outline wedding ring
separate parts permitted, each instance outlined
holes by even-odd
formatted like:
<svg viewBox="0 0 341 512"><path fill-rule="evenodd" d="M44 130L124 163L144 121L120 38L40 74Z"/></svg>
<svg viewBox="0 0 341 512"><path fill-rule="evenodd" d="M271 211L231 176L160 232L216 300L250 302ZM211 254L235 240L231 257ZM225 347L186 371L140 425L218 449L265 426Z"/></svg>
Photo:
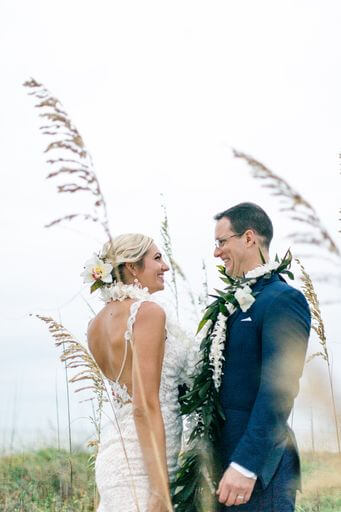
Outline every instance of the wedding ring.
<svg viewBox="0 0 341 512"><path fill-rule="evenodd" d="M239 499L244 501L244 496L240 495L239 496L238 494L237 499Z"/></svg>

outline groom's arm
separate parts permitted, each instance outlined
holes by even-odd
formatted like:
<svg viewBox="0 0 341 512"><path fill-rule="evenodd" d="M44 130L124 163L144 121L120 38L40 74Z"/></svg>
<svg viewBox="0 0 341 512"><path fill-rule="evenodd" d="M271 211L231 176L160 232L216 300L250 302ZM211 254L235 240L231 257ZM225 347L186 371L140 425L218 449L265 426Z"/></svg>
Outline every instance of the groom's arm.
<svg viewBox="0 0 341 512"><path fill-rule="evenodd" d="M260 385L247 428L231 457L232 461L254 473L259 475L274 446L285 439L287 432L286 423L292 408L294 400L299 390L299 379L302 373L310 329L310 313L308 305L302 293L292 287L283 292L268 306L264 316L262 332L262 365Z"/></svg>

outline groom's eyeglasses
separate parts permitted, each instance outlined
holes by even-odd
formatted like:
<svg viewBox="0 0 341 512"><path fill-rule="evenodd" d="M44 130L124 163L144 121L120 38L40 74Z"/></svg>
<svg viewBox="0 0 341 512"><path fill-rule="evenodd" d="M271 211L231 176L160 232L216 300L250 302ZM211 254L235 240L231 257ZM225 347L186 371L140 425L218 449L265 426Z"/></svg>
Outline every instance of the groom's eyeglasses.
<svg viewBox="0 0 341 512"><path fill-rule="evenodd" d="M218 239L215 240L215 247L218 248L218 249L223 247L228 240L234 237L239 237L243 235L245 233L240 233L242 234L234 234L227 237L226 238Z"/></svg>

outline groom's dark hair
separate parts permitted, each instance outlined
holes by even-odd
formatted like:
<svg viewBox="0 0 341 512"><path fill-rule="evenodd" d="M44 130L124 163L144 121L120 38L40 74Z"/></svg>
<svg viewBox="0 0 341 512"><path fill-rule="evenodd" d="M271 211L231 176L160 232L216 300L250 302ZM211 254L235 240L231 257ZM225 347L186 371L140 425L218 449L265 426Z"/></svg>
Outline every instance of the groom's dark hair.
<svg viewBox="0 0 341 512"><path fill-rule="evenodd" d="M222 212L215 215L214 220L218 221L225 217L229 219L234 232L240 234L244 233L248 229L253 229L262 239L263 245L267 248L269 248L273 235L273 226L270 218L262 208L254 203L244 202L230 208Z"/></svg>

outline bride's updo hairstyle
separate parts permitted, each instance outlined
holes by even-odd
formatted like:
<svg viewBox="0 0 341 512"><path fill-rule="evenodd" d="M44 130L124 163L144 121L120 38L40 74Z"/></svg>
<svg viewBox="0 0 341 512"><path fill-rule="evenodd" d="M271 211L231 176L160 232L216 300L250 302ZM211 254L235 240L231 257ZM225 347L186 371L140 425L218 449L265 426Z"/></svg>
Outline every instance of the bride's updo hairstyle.
<svg viewBox="0 0 341 512"><path fill-rule="evenodd" d="M134 263L143 268L144 262L144 257L154 241L150 237L137 233L127 233L118 236L106 243L103 247L101 256L109 263L113 266L113 276L114 280L124 282L125 275L124 268L125 263Z"/></svg>

